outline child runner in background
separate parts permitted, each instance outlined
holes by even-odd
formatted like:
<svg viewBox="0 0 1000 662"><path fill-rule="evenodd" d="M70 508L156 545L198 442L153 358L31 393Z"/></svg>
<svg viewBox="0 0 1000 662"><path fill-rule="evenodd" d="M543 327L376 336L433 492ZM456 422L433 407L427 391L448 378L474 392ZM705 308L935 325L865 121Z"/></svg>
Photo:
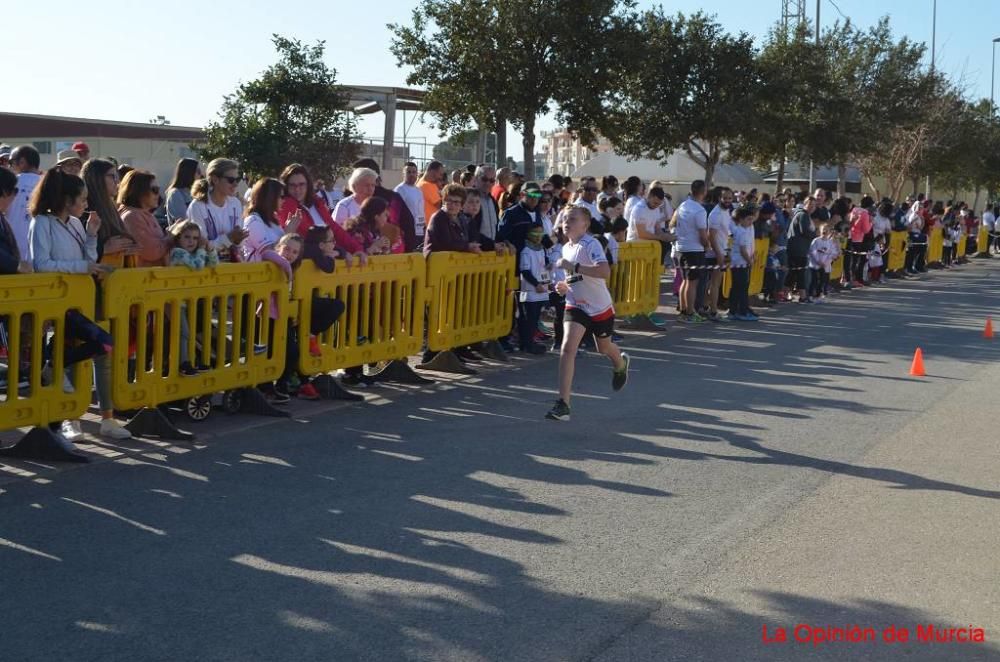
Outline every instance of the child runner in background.
<svg viewBox="0 0 1000 662"><path fill-rule="evenodd" d="M617 391L624 387L628 377L629 357L611 341L615 316L612 299L606 281L610 274L610 268L600 243L587 233L589 225L589 213L584 209L572 206L565 217L567 242L563 247L562 256L555 266L566 271L567 278L556 283L556 291L566 297L564 332L559 365L559 398L545 417L552 420L568 421L570 417L570 401L577 349L583 336L589 332L595 336L598 350L610 359L613 367L612 388Z"/></svg>
<svg viewBox="0 0 1000 662"><path fill-rule="evenodd" d="M217 252L202 235L200 226L194 221L187 220L179 222L172 226L169 232L173 237L174 245L168 257L168 266L185 266L193 270L216 266L219 261ZM181 376L194 376L201 372L211 370L210 366L197 362L194 366L189 360L189 342L190 338L187 303L181 303L179 316L180 320L180 361L179 372Z"/></svg>
<svg viewBox="0 0 1000 662"><path fill-rule="evenodd" d="M869 278L871 283L884 283L886 279L882 275L882 270L884 263L884 257L885 239L884 235L878 235L876 241L875 247L869 252L868 259L868 268Z"/></svg>
<svg viewBox="0 0 1000 662"><path fill-rule="evenodd" d="M550 280L546 254L542 244L544 233L544 227L539 223L528 230L524 247L519 256L520 291L519 297L518 324L520 351L534 354L546 354L546 347L534 340L542 308L549 297L549 286Z"/></svg>

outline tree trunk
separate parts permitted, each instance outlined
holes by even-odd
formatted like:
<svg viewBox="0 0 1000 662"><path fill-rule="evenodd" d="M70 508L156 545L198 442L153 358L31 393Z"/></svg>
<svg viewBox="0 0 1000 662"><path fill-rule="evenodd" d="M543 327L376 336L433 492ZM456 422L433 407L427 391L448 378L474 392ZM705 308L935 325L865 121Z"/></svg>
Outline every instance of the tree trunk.
<svg viewBox="0 0 1000 662"><path fill-rule="evenodd" d="M839 164L837 172L837 193L838 197L844 197L846 194L846 173L847 169L845 164Z"/></svg>
<svg viewBox="0 0 1000 662"><path fill-rule="evenodd" d="M534 148L535 144L535 135L534 131L535 123L535 116L524 117L522 136L522 142L524 150L524 160L523 173L526 181L533 181L535 177Z"/></svg>
<svg viewBox="0 0 1000 662"><path fill-rule="evenodd" d="M785 149L782 149L778 164L776 188L774 193L777 195L782 193L783 189L785 172L784 174L786 162L786 153Z"/></svg>
<svg viewBox="0 0 1000 662"><path fill-rule="evenodd" d="M499 169L506 166L507 158L507 119L502 113L498 111L495 116L496 122L496 136L495 167Z"/></svg>
<svg viewBox="0 0 1000 662"><path fill-rule="evenodd" d="M882 196L877 186L876 186L869 170L863 169L862 171L867 182L873 195L872 196L876 201L880 201Z"/></svg>
<svg viewBox="0 0 1000 662"><path fill-rule="evenodd" d="M978 184L975 189L975 195L974 202L972 206L972 211L975 215L978 204L980 198L981 188Z"/></svg>

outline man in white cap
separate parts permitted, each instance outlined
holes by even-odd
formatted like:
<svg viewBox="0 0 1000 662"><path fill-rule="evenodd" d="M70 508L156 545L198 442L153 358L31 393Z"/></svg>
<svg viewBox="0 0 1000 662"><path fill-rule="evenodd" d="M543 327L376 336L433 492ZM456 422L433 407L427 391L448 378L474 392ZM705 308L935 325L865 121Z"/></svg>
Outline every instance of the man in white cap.
<svg viewBox="0 0 1000 662"><path fill-rule="evenodd" d="M75 151L71 149L58 152L57 157L56 165L63 173L79 176L82 170L83 163L79 154Z"/></svg>

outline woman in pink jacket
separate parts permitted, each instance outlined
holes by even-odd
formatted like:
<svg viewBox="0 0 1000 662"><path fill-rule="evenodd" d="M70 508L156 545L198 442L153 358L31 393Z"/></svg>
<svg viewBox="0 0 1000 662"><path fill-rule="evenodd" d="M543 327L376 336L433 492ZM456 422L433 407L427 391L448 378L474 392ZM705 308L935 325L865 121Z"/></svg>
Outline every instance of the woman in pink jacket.
<svg viewBox="0 0 1000 662"><path fill-rule="evenodd" d="M126 229L138 246L137 267L164 266L168 254L172 247L172 237L164 233L152 212L158 206L160 190L152 173L140 170L132 170L126 174L120 185L117 199L119 212Z"/></svg>

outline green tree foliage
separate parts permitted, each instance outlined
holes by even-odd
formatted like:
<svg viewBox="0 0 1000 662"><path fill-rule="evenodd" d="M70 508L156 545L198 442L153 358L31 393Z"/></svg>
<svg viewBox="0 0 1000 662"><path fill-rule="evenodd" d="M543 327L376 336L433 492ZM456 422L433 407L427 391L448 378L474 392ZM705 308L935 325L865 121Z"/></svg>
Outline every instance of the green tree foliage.
<svg viewBox="0 0 1000 662"><path fill-rule="evenodd" d="M237 159L243 168L254 177L275 176L288 164L298 162L307 166L316 177L333 178L355 159L359 149L357 127L353 115L346 109L347 97L336 83L336 72L323 62L324 41L309 47L296 40L273 35L272 39L279 56L278 62L264 71L257 80L241 84L235 92L225 97L217 119L205 128L206 142L200 149L200 156L206 160L221 156Z"/></svg>
<svg viewBox="0 0 1000 662"><path fill-rule="evenodd" d="M426 88L425 107L436 116L442 135L480 126L498 132L497 161L507 158L503 138L508 120L521 134L525 157L525 176L533 179L536 118L558 107L561 119L573 126L591 127L590 119L601 115L596 109L610 94L613 77L621 65L619 45L615 30L628 26L632 0L427 0L420 0L409 25L389 24L396 39L391 49L400 65L412 69L406 83Z"/></svg>
<svg viewBox="0 0 1000 662"><path fill-rule="evenodd" d="M705 169L705 180L711 185L716 167L721 160L728 144L751 131L760 77L752 39L748 34L728 35L714 18L703 14L668 16L659 7L642 14L632 66L626 66L619 87L624 96L607 134L622 153L637 158L667 159L678 147Z"/></svg>

